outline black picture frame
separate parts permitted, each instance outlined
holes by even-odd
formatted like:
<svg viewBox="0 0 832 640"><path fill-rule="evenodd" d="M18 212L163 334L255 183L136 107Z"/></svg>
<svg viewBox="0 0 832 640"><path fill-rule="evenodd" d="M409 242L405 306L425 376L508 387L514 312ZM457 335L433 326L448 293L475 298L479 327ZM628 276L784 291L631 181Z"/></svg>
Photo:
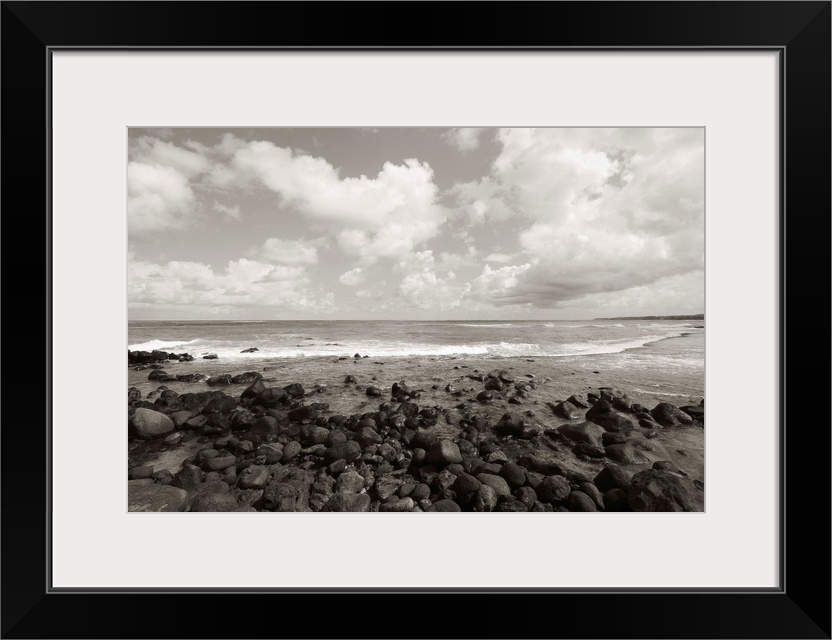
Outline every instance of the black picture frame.
<svg viewBox="0 0 832 640"><path fill-rule="evenodd" d="M269 2L2 2L2 207L3 211L2 298L4 304L2 395L2 634L2 638L200 637L393 637L830 638L830 430L829 426L830 224L830 2L751 2L319 3ZM48 552L50 466L48 441L51 418L49 369L50 301L50 53L62 49L167 49L208 50L220 47L292 49L465 49L747 50L765 49L779 52L781 79L780 354L781 370L781 587L770 590L584 590L545 592L422 590L340 593L312 590L308 593L228 592L57 592L50 588ZM755 486L742 467L742 452L737 452L737 499ZM742 398L748 405L749 419L754 420L754 398ZM79 351L79 367L95 365Z"/></svg>

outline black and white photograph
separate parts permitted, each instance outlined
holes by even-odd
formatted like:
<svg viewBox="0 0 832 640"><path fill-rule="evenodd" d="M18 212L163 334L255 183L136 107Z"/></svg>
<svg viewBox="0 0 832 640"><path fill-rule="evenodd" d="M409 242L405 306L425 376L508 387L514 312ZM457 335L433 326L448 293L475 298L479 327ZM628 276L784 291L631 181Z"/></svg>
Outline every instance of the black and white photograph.
<svg viewBox="0 0 832 640"><path fill-rule="evenodd" d="M126 167L128 355L127 495L130 512L703 512L705 508L705 131L703 127L550 128L129 128Z"/></svg>

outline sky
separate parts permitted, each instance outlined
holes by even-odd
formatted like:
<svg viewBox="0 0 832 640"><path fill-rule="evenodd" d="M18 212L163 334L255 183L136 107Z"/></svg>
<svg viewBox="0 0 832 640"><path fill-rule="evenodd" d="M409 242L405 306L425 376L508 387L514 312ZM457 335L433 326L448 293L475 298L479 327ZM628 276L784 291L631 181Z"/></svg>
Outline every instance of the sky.
<svg viewBox="0 0 832 640"><path fill-rule="evenodd" d="M456 128L261 128L130 128L128 132L128 299L130 320L232 319L237 320L325 319L426 320L461 319L581 319L624 316L704 313L704 128Z"/></svg>

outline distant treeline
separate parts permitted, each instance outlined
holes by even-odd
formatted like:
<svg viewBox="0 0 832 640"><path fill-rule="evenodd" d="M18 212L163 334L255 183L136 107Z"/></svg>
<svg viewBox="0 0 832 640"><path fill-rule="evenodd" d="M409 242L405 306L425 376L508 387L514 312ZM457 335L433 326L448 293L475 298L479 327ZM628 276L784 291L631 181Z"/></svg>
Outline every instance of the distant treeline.
<svg viewBox="0 0 832 640"><path fill-rule="evenodd" d="M690 315L673 315L651 316L635 316L619 317L599 318L595 318L595 320L704 320L704 314L694 314Z"/></svg>

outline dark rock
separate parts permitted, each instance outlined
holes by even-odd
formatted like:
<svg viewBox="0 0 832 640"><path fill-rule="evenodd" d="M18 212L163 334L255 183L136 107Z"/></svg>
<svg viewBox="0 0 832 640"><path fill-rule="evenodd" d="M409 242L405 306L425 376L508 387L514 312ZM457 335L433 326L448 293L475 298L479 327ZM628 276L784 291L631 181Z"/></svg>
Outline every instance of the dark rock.
<svg viewBox="0 0 832 640"><path fill-rule="evenodd" d="M597 507L593 499L585 493L581 491L574 491L569 494L567 504L569 511L576 512L593 512L597 511Z"/></svg>
<svg viewBox="0 0 832 640"><path fill-rule="evenodd" d="M657 461L653 463L652 468L657 470L661 470L682 475L682 473L674 463L670 461Z"/></svg>
<svg viewBox="0 0 832 640"><path fill-rule="evenodd" d="M624 444L617 444L608 446L604 448L605 453L608 458L622 464L632 465L637 464L645 464L651 461L630 443Z"/></svg>
<svg viewBox="0 0 832 640"><path fill-rule="evenodd" d="M236 464L236 458L232 455L224 455L205 460L203 465L207 471L221 471Z"/></svg>
<svg viewBox="0 0 832 640"><path fill-rule="evenodd" d="M231 384L231 378L232 378L230 374L223 375L217 375L209 377L206 381L208 385L227 385Z"/></svg>
<svg viewBox="0 0 832 640"><path fill-rule="evenodd" d="M493 397L493 392L489 390L485 390L481 392L476 396L477 401L481 403L486 403L491 401Z"/></svg>
<svg viewBox="0 0 832 640"><path fill-rule="evenodd" d="M218 359L218 358L217 354L207 354L202 357L202 359L210 360L213 359Z"/></svg>
<svg viewBox="0 0 832 640"><path fill-rule="evenodd" d="M260 350L256 347L250 347L252 348L245 349L240 352L241 353L252 353L257 352Z"/></svg>
<svg viewBox="0 0 832 640"><path fill-rule="evenodd" d="M608 412L595 415L591 421L599 425L609 432L621 432L625 433L632 430L634 427L633 423L627 417L615 412Z"/></svg>
<svg viewBox="0 0 832 640"><path fill-rule="evenodd" d="M363 449L373 445L380 444L384 440L374 429L365 426L360 428L355 435L355 442Z"/></svg>
<svg viewBox="0 0 832 640"><path fill-rule="evenodd" d="M414 500L418 501L423 500L429 498L430 494L430 490L429 485L422 483L416 485L410 495Z"/></svg>
<svg viewBox="0 0 832 640"><path fill-rule="evenodd" d="M602 435L602 446L608 446L616 444L624 444L629 440L629 436L625 433L609 432L604 432Z"/></svg>
<svg viewBox="0 0 832 640"><path fill-rule="evenodd" d="M511 496L511 490L505 479L497 475L486 473L479 473L475 478L482 484L487 485L494 489L498 495L502 495Z"/></svg>
<svg viewBox="0 0 832 640"><path fill-rule="evenodd" d="M305 394L305 391L302 385L298 383L293 383L288 385L283 388L286 393L290 396L297 399L303 398Z"/></svg>
<svg viewBox="0 0 832 640"><path fill-rule="evenodd" d="M196 512L228 512L237 509L239 505L236 497L228 493L211 492L200 495L192 502L190 510Z"/></svg>
<svg viewBox="0 0 832 640"><path fill-rule="evenodd" d="M511 488L516 489L526 484L526 470L518 465L513 463L508 463L503 465L499 473L499 474L508 484Z"/></svg>
<svg viewBox="0 0 832 640"><path fill-rule="evenodd" d="M335 445L327 449L324 454L325 461L329 463L343 459L348 463L357 459L361 453L361 447L356 441L349 441L342 444Z"/></svg>
<svg viewBox="0 0 832 640"><path fill-rule="evenodd" d="M302 448L301 444L296 441L292 441L284 445L282 457L282 462L286 462L296 457L300 452Z"/></svg>
<svg viewBox="0 0 832 640"><path fill-rule="evenodd" d="M682 425L688 425L692 423L693 418L683 411L668 403L660 403L651 410L651 414L659 424L665 427L674 427Z"/></svg>
<svg viewBox="0 0 832 640"><path fill-rule="evenodd" d="M231 382L234 384L250 384L262 379L262 375L257 372L246 372L241 374L236 375L231 378Z"/></svg>
<svg viewBox="0 0 832 640"><path fill-rule="evenodd" d="M600 471L593 481L600 491L605 493L614 488L627 490L629 486L632 474L616 465L608 465Z"/></svg>
<svg viewBox="0 0 832 640"><path fill-rule="evenodd" d="M154 410L167 414L182 410L181 400L177 397L168 395L156 399L154 403Z"/></svg>
<svg viewBox="0 0 832 640"><path fill-rule="evenodd" d="M254 398L253 403L268 408L273 408L285 404L289 396L285 390L281 388L267 388L261 392Z"/></svg>
<svg viewBox="0 0 832 640"><path fill-rule="evenodd" d="M460 506L455 501L448 499L443 499L431 504L426 511L433 512L460 512L461 510Z"/></svg>
<svg viewBox="0 0 832 640"><path fill-rule="evenodd" d="M568 420L579 419L581 416L580 412L577 407L567 400L558 404L553 407L553 411L555 416Z"/></svg>
<svg viewBox="0 0 832 640"><path fill-rule="evenodd" d="M167 381L175 378L166 372L162 369L154 369L148 376L148 380L163 381Z"/></svg>
<svg viewBox="0 0 832 640"><path fill-rule="evenodd" d="M441 468L451 464L462 464L462 457L458 445L449 439L441 439L431 445L426 458L427 462Z"/></svg>
<svg viewBox="0 0 832 640"><path fill-rule="evenodd" d="M402 482L401 478L398 477L391 474L384 474L377 478L375 484L375 490L380 500L384 500L396 494Z"/></svg>
<svg viewBox="0 0 832 640"><path fill-rule="evenodd" d="M596 506L597 510L604 510L603 494L593 482L584 482L579 484L579 489L593 500Z"/></svg>
<svg viewBox="0 0 832 640"><path fill-rule="evenodd" d="M451 487L457 496L457 502L464 507L470 505L481 484L474 476L466 473L459 474Z"/></svg>
<svg viewBox="0 0 832 640"><path fill-rule="evenodd" d="M327 512L366 512L370 510L371 498L366 494L353 494L337 493L332 495L322 507L320 511Z"/></svg>
<svg viewBox="0 0 832 640"><path fill-rule="evenodd" d="M567 473L562 466L556 462L544 460L536 456L530 454L526 454L517 459L517 464L531 471L542 474L545 476L556 475L564 475Z"/></svg>
<svg viewBox="0 0 832 640"><path fill-rule="evenodd" d="M555 475L545 477L535 490L538 497L541 502L555 503L564 501L569 495L571 491L570 483L563 476Z"/></svg>
<svg viewBox="0 0 832 640"><path fill-rule="evenodd" d="M590 458L603 458L607 455L605 449L600 446L596 446L581 442L576 445L571 450L577 456L586 456ZM614 445L617 446L624 446L622 445Z"/></svg>
<svg viewBox="0 0 832 640"><path fill-rule="evenodd" d="M664 470L651 469L635 474L627 490L628 504L633 511L665 512L669 511L678 512L701 511L701 495L692 481L686 478Z"/></svg>
<svg viewBox="0 0 832 640"><path fill-rule="evenodd" d="M264 489L267 485L270 479L271 474L268 468L260 465L252 465L243 469L236 484L243 489Z"/></svg>
<svg viewBox="0 0 832 640"><path fill-rule="evenodd" d="M364 478L358 473L354 471L346 471L338 477L336 484L336 493L356 494L361 492L365 484Z"/></svg>
<svg viewBox="0 0 832 640"><path fill-rule="evenodd" d="M417 504L409 497L405 497L380 505L379 511L384 512L411 512Z"/></svg>
<svg viewBox="0 0 832 640"><path fill-rule="evenodd" d="M153 474L153 466L137 466L129 470L128 475L128 479L138 479L151 478Z"/></svg>
<svg viewBox="0 0 832 640"><path fill-rule="evenodd" d="M142 486L128 486L128 511L153 512L180 512L185 510L187 503L188 493L183 489L161 484L151 484Z"/></svg>
<svg viewBox="0 0 832 640"><path fill-rule="evenodd" d="M347 384L355 384L357 383L357 379L352 375L347 375L345 378L344 383Z"/></svg>
<svg viewBox="0 0 832 640"><path fill-rule="evenodd" d="M581 408L588 408L590 405L586 401L581 395L576 394L568 397L568 402L576 407Z"/></svg>
<svg viewBox="0 0 832 640"><path fill-rule="evenodd" d="M431 449L434 445L438 444L439 440L438 436L435 433L426 431L419 431L414 436L411 443L414 448L419 448L424 449L427 451Z"/></svg>
<svg viewBox="0 0 832 640"><path fill-rule="evenodd" d="M679 409L688 415L693 419L700 422L704 424L705 421L704 416L704 406L700 405L693 405L689 406L683 406Z"/></svg>
<svg viewBox="0 0 832 640"><path fill-rule="evenodd" d="M498 502L498 495L494 488L488 485L481 484L474 496L473 505L473 510L476 512L490 512L494 510Z"/></svg>
<svg viewBox="0 0 832 640"><path fill-rule="evenodd" d="M572 441L585 443L594 447L600 447L605 430L600 426L589 422L585 422L580 424L569 424L563 425L557 429L558 433Z"/></svg>
<svg viewBox="0 0 832 640"><path fill-rule="evenodd" d="M484 389L486 390L499 392L503 391L504 386L502 382L497 378L491 378L485 382Z"/></svg>
<svg viewBox="0 0 832 640"><path fill-rule="evenodd" d="M237 406L235 398L223 395L219 397L215 397L206 404L202 411L203 416L213 413L225 414L235 410Z"/></svg>
<svg viewBox="0 0 832 640"><path fill-rule="evenodd" d="M301 423L308 422L313 422L317 419L318 415L317 411L310 406L301 406L288 412L289 421Z"/></svg>
<svg viewBox="0 0 832 640"><path fill-rule="evenodd" d="M515 497L528 507L526 508L531 508L538 498L535 490L527 486L518 488L515 493Z"/></svg>
<svg viewBox="0 0 832 640"><path fill-rule="evenodd" d="M251 399L255 398L261 394L266 388L261 379L257 379L248 387L241 393L241 398L247 399Z"/></svg>

